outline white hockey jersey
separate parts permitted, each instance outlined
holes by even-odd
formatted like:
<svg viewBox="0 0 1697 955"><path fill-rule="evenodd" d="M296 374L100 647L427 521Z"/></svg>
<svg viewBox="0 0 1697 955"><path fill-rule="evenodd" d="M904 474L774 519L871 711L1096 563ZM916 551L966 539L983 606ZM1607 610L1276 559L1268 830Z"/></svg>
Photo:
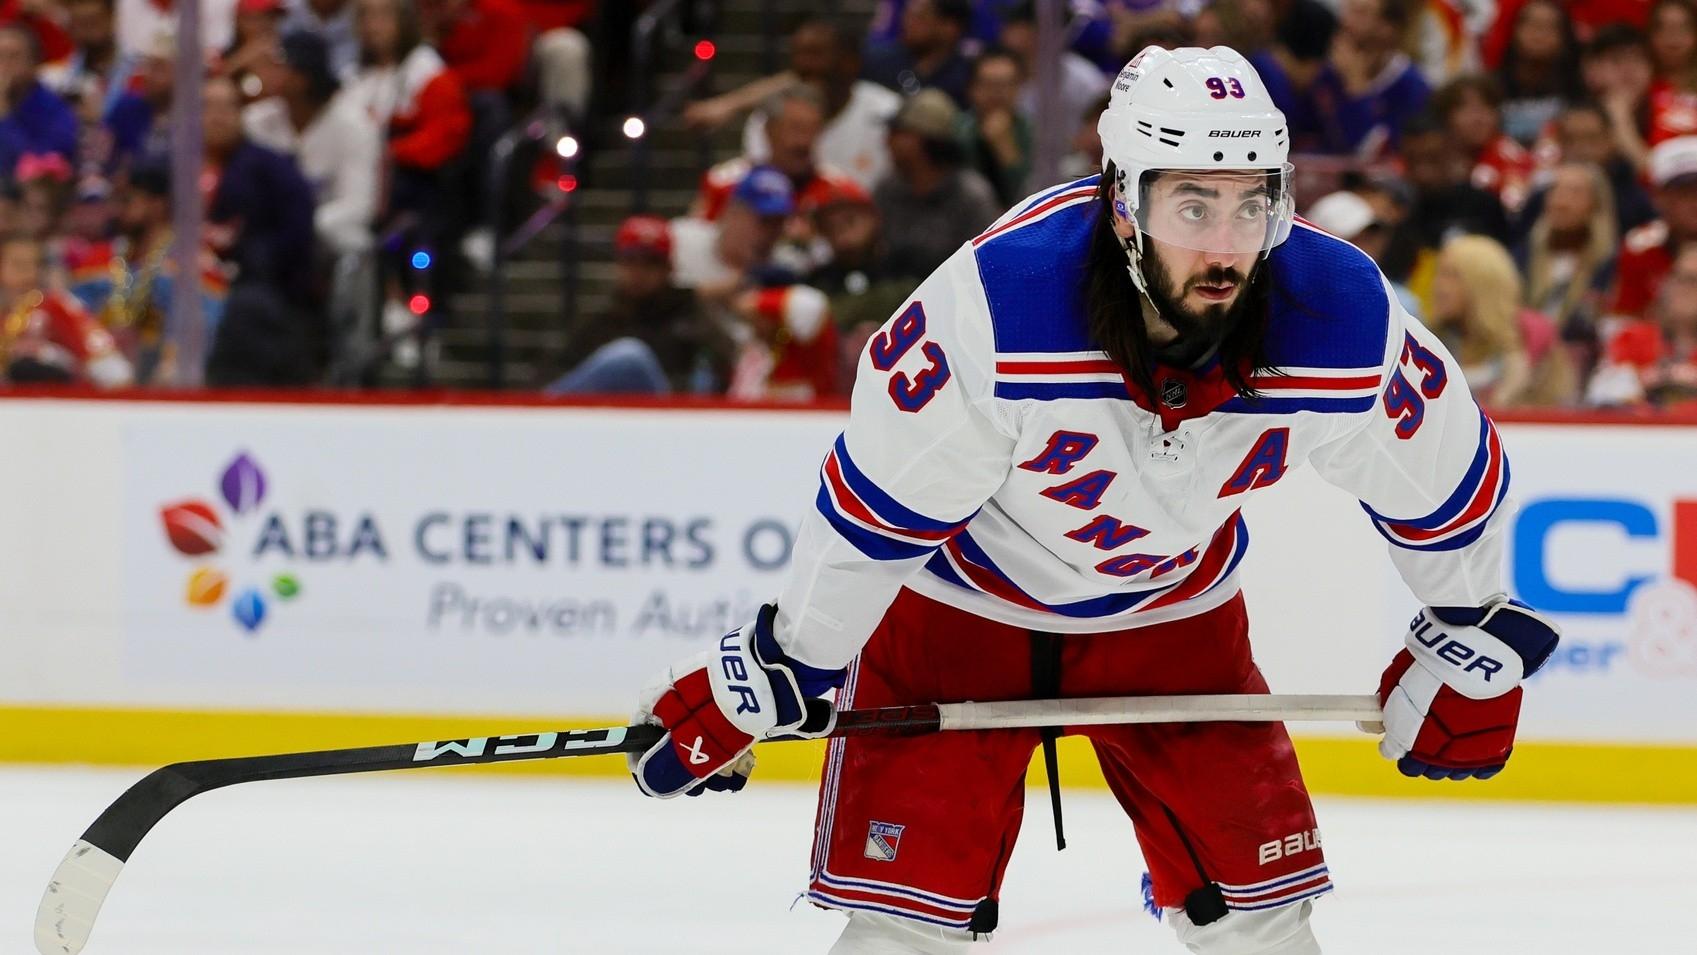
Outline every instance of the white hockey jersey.
<svg viewBox="0 0 1697 955"><path fill-rule="evenodd" d="M1215 370L1159 371L1159 396L1144 396L1088 338L1082 278L1097 208L1095 176L1030 198L949 258L871 341L858 369L849 423L823 462L815 509L805 517L779 604L777 638L787 653L816 668L842 667L861 649L902 586L977 615L1024 628L1061 633L1120 630L1199 614L1230 599L1249 536L1240 510L1247 499L1307 460L1327 480L1358 496L1415 595L1432 606L1475 606L1502 589L1498 511L1510 478L1496 430L1469 395L1456 363L1431 333L1406 314L1375 264L1356 248L1299 221L1267 258L1273 281L1265 350L1274 371L1251 380L1261 398L1238 398Z"/></svg>

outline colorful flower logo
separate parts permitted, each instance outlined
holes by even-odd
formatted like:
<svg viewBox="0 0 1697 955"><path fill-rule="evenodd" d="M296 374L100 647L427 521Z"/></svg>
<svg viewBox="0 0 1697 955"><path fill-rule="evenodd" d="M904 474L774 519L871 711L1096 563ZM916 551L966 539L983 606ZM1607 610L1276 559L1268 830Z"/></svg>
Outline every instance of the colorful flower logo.
<svg viewBox="0 0 1697 955"><path fill-rule="evenodd" d="M225 542L225 524L214 504L200 499L187 499L162 506L160 514L167 539L175 550L188 558L219 554ZM224 469L218 482L219 492L232 518L239 519L254 514L265 497L267 482L264 472L251 456L243 451ZM301 584L293 574L284 572L273 576L267 587L247 586L235 593L229 609L234 620L249 635L255 634L270 614L270 600L291 601L300 594ZM220 567L208 564L195 568L186 580L185 601L197 610L217 607L232 589L229 576Z"/></svg>

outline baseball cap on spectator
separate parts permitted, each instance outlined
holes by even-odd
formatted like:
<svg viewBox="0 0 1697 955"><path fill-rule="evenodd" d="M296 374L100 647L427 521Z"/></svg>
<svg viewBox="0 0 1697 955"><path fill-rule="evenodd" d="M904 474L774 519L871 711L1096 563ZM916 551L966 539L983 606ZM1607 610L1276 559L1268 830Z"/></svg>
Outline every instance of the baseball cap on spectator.
<svg viewBox="0 0 1697 955"><path fill-rule="evenodd" d="M951 141L955 139L959 114L959 109L948 95L939 89L929 88L921 90L906 101L890 120L891 128L912 132L927 140Z"/></svg>
<svg viewBox="0 0 1697 955"><path fill-rule="evenodd" d="M615 254L621 257L634 257L670 262L672 243L668 223L660 217L651 215L633 215L624 220L617 230L614 238Z"/></svg>
<svg viewBox="0 0 1697 955"><path fill-rule="evenodd" d="M731 194L731 200L746 205L763 217L789 216L794 210L794 194L793 187L788 177L774 167L767 165L753 167L738 183Z"/></svg>
<svg viewBox="0 0 1697 955"><path fill-rule="evenodd" d="M872 203L870 195L855 181L840 177L822 177L802 195L799 205L800 211L810 214L842 205L871 207Z"/></svg>
<svg viewBox="0 0 1697 955"><path fill-rule="evenodd" d="M1304 218L1331 234L1347 241L1353 240L1376 222L1375 211L1368 201L1355 193L1347 191L1338 191L1327 195L1314 202L1306 212Z"/></svg>
<svg viewBox="0 0 1697 955"><path fill-rule="evenodd" d="M1649 154L1648 163L1649 178L1655 187L1662 188L1678 185L1694 185L1693 177L1697 177L1697 136L1683 136L1666 140L1656 145Z"/></svg>

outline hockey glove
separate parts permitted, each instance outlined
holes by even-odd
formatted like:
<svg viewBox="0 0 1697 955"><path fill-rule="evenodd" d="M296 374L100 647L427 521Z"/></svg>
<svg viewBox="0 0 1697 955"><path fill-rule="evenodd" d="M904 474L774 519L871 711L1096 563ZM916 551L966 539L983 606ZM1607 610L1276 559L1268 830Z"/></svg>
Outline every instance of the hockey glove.
<svg viewBox="0 0 1697 955"><path fill-rule="evenodd" d="M1415 617L1406 638L1407 648L1399 652L1382 676L1379 690L1385 733L1379 749L1404 775L1440 779L1489 778L1501 771L1512 750L1523 692L1520 683L1542 666L1558 643L1559 633L1554 626L1526 605L1499 595L1482 608L1424 607Z"/></svg>
<svg viewBox="0 0 1697 955"><path fill-rule="evenodd" d="M645 691L634 721L662 726L669 732L649 750L627 757L638 787L644 794L667 799L682 794L697 795L705 789L732 791L743 789L753 765L752 747L757 740L783 735L817 738L829 735L836 717L830 702L817 697L842 682L844 671L815 669L785 657L773 635L776 605L762 606L755 621L723 636L714 649L691 658L669 670L661 682Z"/></svg>

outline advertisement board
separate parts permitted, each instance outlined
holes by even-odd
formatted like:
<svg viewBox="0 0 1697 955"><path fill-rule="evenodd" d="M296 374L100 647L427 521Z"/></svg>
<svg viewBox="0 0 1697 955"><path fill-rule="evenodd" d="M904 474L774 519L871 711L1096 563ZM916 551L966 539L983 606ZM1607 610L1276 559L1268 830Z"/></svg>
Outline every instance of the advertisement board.
<svg viewBox="0 0 1697 955"><path fill-rule="evenodd" d="M743 620L778 590L796 521L812 501L820 458L842 423L842 411L50 401L0 400L0 425L15 456L0 474L0 596L9 612L0 629L0 707L63 706L429 715L550 714L603 718L628 712L638 690L670 663ZM1505 579L1515 594L1554 615L1567 634L1560 650L1526 695L1525 740L1697 746L1697 474L1697 428L1504 424L1518 509L1506 526ZM1416 606L1357 504L1304 467L1255 497L1246 508L1253 542L1242 572L1259 661L1276 691L1370 693Z"/></svg>

